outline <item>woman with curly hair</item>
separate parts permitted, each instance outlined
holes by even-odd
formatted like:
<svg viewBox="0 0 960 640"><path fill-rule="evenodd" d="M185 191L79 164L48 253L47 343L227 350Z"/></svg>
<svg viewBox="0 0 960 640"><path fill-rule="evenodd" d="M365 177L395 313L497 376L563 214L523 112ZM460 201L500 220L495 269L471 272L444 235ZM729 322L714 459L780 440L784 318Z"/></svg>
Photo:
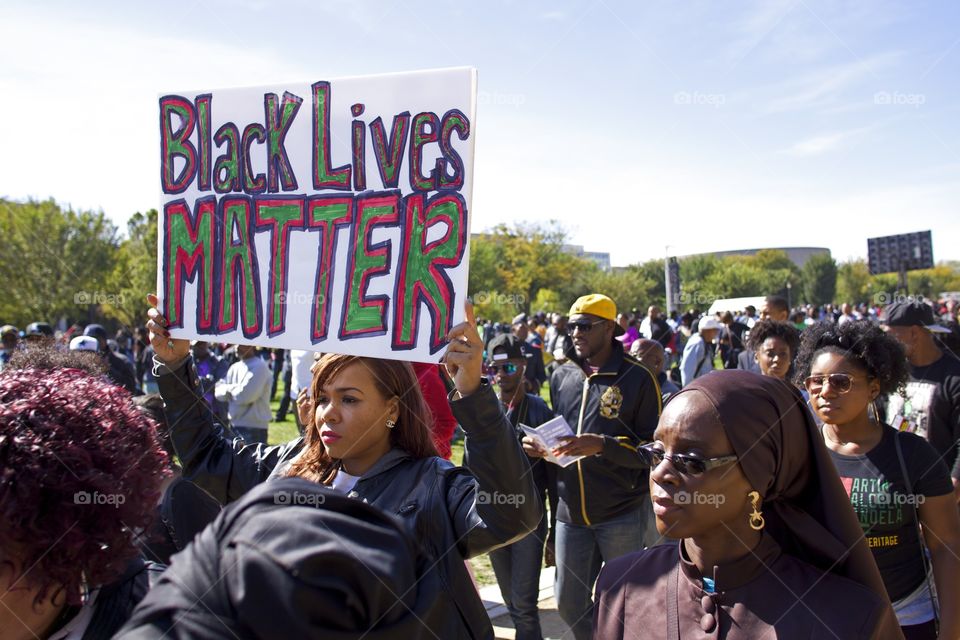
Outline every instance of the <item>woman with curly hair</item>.
<svg viewBox="0 0 960 640"><path fill-rule="evenodd" d="M423 620L431 638L493 638L492 626L463 561L517 540L535 528L544 514L526 457L492 387L482 379L483 345L468 305L467 321L453 327L446 337L449 343L443 359L456 388L449 396L450 410L466 432L464 467L438 457L431 435L431 417L410 362L328 353L314 363L311 406L306 408L306 435L277 446L247 445L240 439L227 439L198 401L197 376L190 361L188 340L171 339L165 320L156 308L149 310L151 339L156 354L158 381L174 443L186 476L224 504L238 499L261 482L282 477L298 477L320 483L399 517L406 531L423 545L448 591L450 604L439 619ZM158 299L149 295L148 302L155 307Z"/></svg>
<svg viewBox="0 0 960 640"><path fill-rule="evenodd" d="M810 395L810 404L823 423L820 431L842 480L881 573L906 639L959 638L960 630L960 522L948 470L933 448L923 439L911 433L899 432L878 420L874 404L880 395L894 393L908 379L908 365L901 344L868 321L852 321L840 326L819 323L805 330L796 364L798 382L802 381ZM939 609L939 636L937 630L937 609ZM934 581L927 565L929 556Z"/></svg>
<svg viewBox="0 0 960 640"><path fill-rule="evenodd" d="M800 344L800 334L794 326L785 322L780 322L767 319L757 322L750 331L747 346L753 353L762 375L770 376L783 380L789 380L788 375L792 367L793 359L796 355Z"/></svg>
<svg viewBox="0 0 960 640"><path fill-rule="evenodd" d="M105 380L76 369L35 369L7 370L0 377L0 605L0 636L14 638L111 638L147 591L150 573L159 569L140 560L134 534L151 526L168 461L157 440L157 425L143 417L130 401L129 393Z"/></svg>

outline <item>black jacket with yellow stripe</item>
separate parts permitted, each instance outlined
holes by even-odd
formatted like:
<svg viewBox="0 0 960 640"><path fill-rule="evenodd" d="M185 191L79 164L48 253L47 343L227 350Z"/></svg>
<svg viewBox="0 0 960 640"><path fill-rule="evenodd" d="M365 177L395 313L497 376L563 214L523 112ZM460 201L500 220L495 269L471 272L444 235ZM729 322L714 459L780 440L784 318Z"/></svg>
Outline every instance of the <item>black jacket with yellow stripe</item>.
<svg viewBox="0 0 960 640"><path fill-rule="evenodd" d="M661 394L655 376L637 360L624 353L621 344L616 340L611 356L598 372L589 376L576 364L569 362L556 369L550 381L551 404L556 414L562 415L577 434L591 433L606 436L601 455L587 457L558 471L558 520L579 525L589 525L608 521L635 509L648 492L648 467L642 461L637 451L639 446L650 441L657 425L661 408Z"/></svg>

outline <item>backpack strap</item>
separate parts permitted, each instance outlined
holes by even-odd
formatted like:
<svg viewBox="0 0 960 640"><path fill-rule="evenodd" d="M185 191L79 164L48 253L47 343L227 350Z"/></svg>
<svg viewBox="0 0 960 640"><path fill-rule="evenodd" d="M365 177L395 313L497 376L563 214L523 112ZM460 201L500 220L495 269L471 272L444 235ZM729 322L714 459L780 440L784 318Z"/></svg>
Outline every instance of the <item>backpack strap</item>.
<svg viewBox="0 0 960 640"><path fill-rule="evenodd" d="M939 615L938 604L934 595L934 590L930 580L931 566L932 561L928 557L928 551L921 527L919 510L903 452L901 442L901 431L895 430L894 436L897 455L908 494L913 497L911 501L914 513L914 523L918 538L918 544L920 551L923 568L931 599L931 604L934 614L935 624L939 633Z"/></svg>

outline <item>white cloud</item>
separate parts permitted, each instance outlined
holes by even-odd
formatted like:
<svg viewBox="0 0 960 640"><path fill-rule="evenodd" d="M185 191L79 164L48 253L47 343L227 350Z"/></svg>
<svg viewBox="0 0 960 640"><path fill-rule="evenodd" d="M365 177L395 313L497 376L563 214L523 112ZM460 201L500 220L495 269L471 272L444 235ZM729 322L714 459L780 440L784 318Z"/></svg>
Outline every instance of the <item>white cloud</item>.
<svg viewBox="0 0 960 640"><path fill-rule="evenodd" d="M558 22L566 20L567 16L565 12L557 10L545 12L539 16L545 21Z"/></svg>
<svg viewBox="0 0 960 640"><path fill-rule="evenodd" d="M822 65L818 68L803 75L770 85L756 87L749 92L752 96L761 98L762 112L770 114L830 107L847 103L845 96L851 89L866 81L876 84L880 82L880 74L901 57L898 52L884 52L866 58L840 64Z"/></svg>
<svg viewBox="0 0 960 640"><path fill-rule="evenodd" d="M797 142L789 148L779 151L785 154L803 157L820 155L827 152L834 151L840 148L842 144L876 129L875 125L844 131L832 132L811 137Z"/></svg>

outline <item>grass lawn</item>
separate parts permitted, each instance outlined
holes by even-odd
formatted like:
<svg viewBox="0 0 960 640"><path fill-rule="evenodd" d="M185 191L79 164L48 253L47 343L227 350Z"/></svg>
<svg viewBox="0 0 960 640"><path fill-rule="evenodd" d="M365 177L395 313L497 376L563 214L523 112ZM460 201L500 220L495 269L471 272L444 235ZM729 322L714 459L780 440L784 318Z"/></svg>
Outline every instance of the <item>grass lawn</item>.
<svg viewBox="0 0 960 640"><path fill-rule="evenodd" d="M270 421L268 428L268 444L272 445L285 443L296 438L299 434L293 412L288 412L286 421L282 422ZM278 388L277 399L271 402L271 414L275 417L279 408L279 398L282 392L282 381L279 390ZM295 410L295 404L291 402L290 408Z"/></svg>

